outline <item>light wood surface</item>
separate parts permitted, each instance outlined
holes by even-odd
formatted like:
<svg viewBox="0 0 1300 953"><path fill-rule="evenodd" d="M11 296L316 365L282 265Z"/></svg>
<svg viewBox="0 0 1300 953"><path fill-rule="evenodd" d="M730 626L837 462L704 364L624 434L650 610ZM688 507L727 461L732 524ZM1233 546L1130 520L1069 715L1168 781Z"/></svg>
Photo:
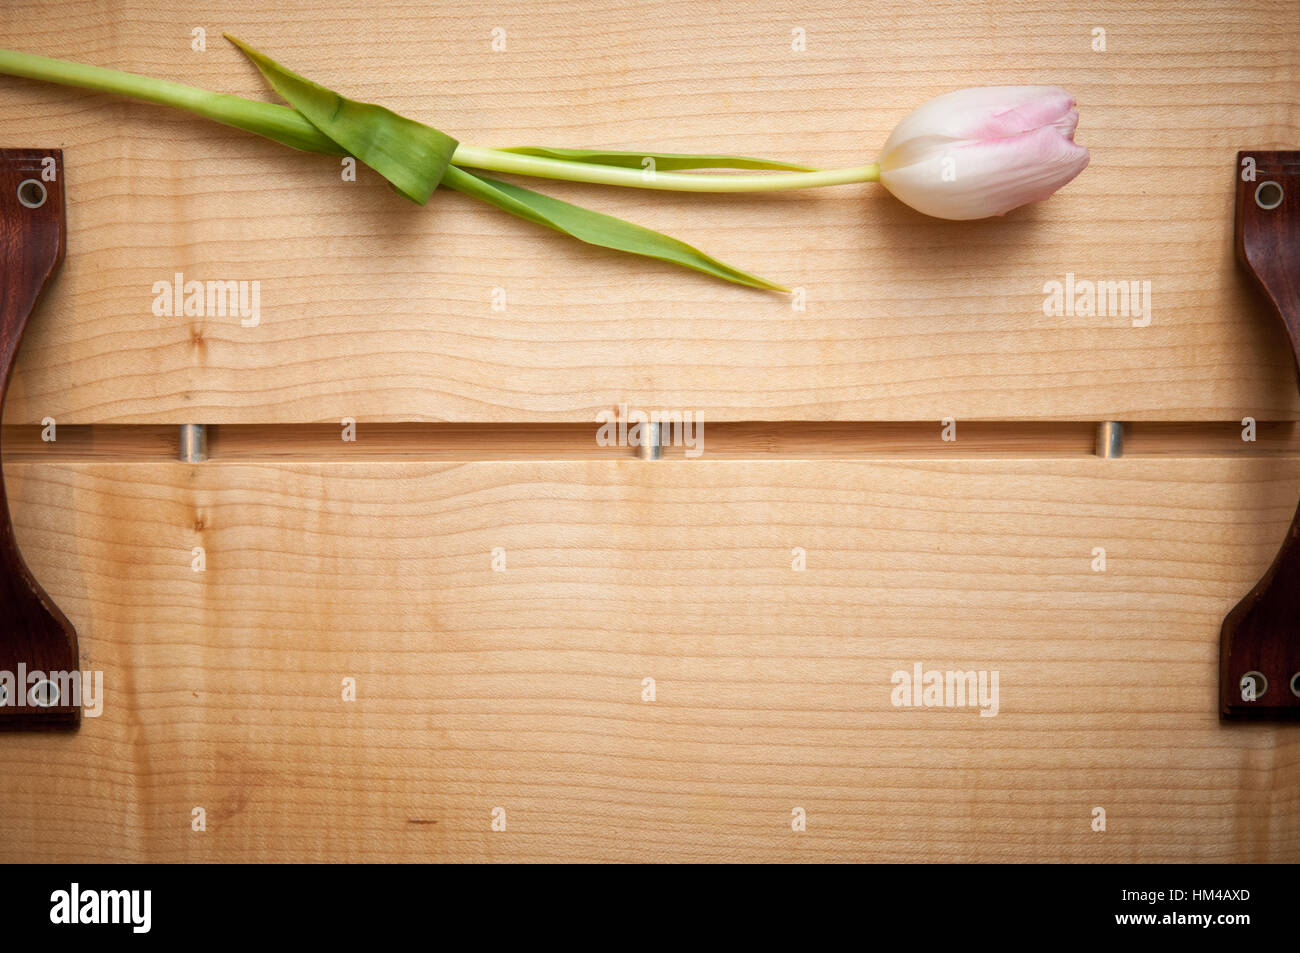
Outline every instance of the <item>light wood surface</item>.
<svg viewBox="0 0 1300 953"><path fill-rule="evenodd" d="M310 76L360 98L374 99L477 145L535 144L753 153L836 167L870 160L900 118L929 97L963 85L1061 83L1077 96L1092 167L1051 201L993 222L953 223L923 219L873 185L772 197L668 196L546 185L558 194L675 234L739 265L807 289L807 311L794 312L789 300L585 247L449 193L419 210L363 170L357 184L341 183L337 160L305 155L165 109L18 80L0 79L0 142L64 147L69 189L68 264L23 348L7 418L13 423L333 421L344 416L370 420L585 420L616 403L707 411L713 419L1186 419L1295 418L1300 408L1285 342L1232 268L1230 203L1236 150L1300 145L1300 3L1286 2L1032 3L688 2L646 5L608 2L318 2L269 8L261 1L126 4L119 0L13 1L0 6L0 45L167 77L237 94L273 98L219 31L232 31ZM154 317L152 285L179 272L192 279L260 280L261 325L244 329L237 320ZM1043 285L1066 277L1152 282L1152 323L1141 329L1125 318L1045 317ZM190 50L192 28L207 28L207 52ZM505 28L506 51L491 52L493 28ZM1093 51L1093 28L1106 29L1106 52ZM505 289L507 311L491 310L495 288ZM794 29L805 31L806 50L793 51Z"/></svg>
<svg viewBox="0 0 1300 953"><path fill-rule="evenodd" d="M4 413L5 475L20 545L35 574L79 630L84 667L105 673L106 707L74 736L0 735L0 860L819 860L1300 861L1300 734L1294 726L1220 726L1215 715L1219 624L1275 554L1297 502L1300 403L1289 349L1232 263L1231 195L1237 149L1300 147L1300 2L1091 3L623 2L259 3L13 0L0 7L0 44L271 99L253 69L219 37L227 29L320 82L437 125L468 143L737 152L839 167L871 159L897 121L930 96L969 84L1056 83L1077 95L1092 167L1050 202L981 224L927 221L873 186L770 197L672 196L545 184L543 190L670 232L732 263L806 289L807 305L581 246L449 193L414 208L367 172L344 184L336 164L157 107L0 77L0 144L63 147L69 200L67 263L29 327ZM593 444L594 415L619 406L704 414L707 456L647 463ZM894 707L891 674L914 666L999 672L999 713ZM153 315L153 283L185 278L261 281L261 323ZM1152 321L1043 315L1043 284L1066 277L1152 282ZM178 423L214 423L208 463L174 462ZM1121 460L1089 456L1100 419L1134 422ZM937 441L942 417L958 419L957 444ZM1244 416L1261 422L1255 445L1238 438ZM358 421L357 444L337 440L342 418ZM60 427L55 445L39 440L45 417ZM190 50L193 28L207 29L207 52Z"/></svg>
<svg viewBox="0 0 1300 953"><path fill-rule="evenodd" d="M1291 460L1063 459L865 462L528 462L339 464L8 464L18 536L33 570L80 628L84 665L105 671L105 711L73 737L6 736L1 747L4 797L0 858L68 860L549 860L1300 860L1300 739L1290 726L1220 726L1214 712L1219 621L1265 568L1289 522L1300 468ZM927 668L999 671L999 714L981 719L974 709L903 709L890 704L891 674L922 662ZM193 546L207 547L207 572L191 571ZM357 678L357 701L340 700L342 678ZM206 808L207 831L191 831L193 807ZM1095 546L1107 548L1107 571L1091 571ZM806 809L807 831L791 831L793 808ZM1106 809L1106 832L1091 830L1093 808ZM656 701L641 701L643 678L655 678ZM806 549L806 570L793 571L791 548ZM491 570L493 547L506 550L505 572ZM506 809L506 831L490 830L495 807Z"/></svg>

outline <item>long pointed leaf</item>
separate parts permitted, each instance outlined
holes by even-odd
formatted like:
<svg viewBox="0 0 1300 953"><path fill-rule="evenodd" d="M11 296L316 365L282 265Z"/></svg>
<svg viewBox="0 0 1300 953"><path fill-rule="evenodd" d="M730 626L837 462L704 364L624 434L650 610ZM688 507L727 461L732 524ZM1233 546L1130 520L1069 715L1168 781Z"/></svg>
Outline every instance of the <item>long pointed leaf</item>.
<svg viewBox="0 0 1300 953"><path fill-rule="evenodd" d="M244 52L278 93L326 136L384 177L404 196L423 205L441 181L457 144L456 140L436 129L397 114L382 106L351 100L287 69L234 37L226 34L227 38Z"/></svg>
<svg viewBox="0 0 1300 953"><path fill-rule="evenodd" d="M662 171L701 169L753 169L758 170L817 171L814 167L775 160L742 156L574 149L539 147L512 147L497 149L493 151L579 162L630 168L644 168L646 158L653 160L655 169Z"/></svg>
<svg viewBox="0 0 1300 953"><path fill-rule="evenodd" d="M445 186L487 202L528 221L562 232L589 244L666 261L735 283L757 288L785 292L789 289L747 272L732 267L677 239L618 218L593 211L508 183L479 176L453 166L448 168L443 180Z"/></svg>

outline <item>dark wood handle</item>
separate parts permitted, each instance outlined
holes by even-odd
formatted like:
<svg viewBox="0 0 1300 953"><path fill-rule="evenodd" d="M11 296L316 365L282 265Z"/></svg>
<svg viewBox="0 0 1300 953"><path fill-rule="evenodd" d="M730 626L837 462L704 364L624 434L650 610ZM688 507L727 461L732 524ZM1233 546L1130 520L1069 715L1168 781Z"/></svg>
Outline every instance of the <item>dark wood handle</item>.
<svg viewBox="0 0 1300 953"><path fill-rule="evenodd" d="M76 632L30 573L16 545L0 469L0 697L0 729L76 729L81 719L79 678L72 677L80 665ZM0 413L22 335L33 307L64 257L65 225L62 154L60 150L0 149L0 336Z"/></svg>
<svg viewBox="0 0 1300 953"><path fill-rule="evenodd" d="M1300 720L1300 507L1273 563L1252 591L1229 613L1222 625L1220 650L1220 710L1222 718L1238 720ZM1235 240L1238 262L1253 279L1285 327L1299 369L1300 365L1300 151L1246 151L1238 153L1235 213Z"/></svg>

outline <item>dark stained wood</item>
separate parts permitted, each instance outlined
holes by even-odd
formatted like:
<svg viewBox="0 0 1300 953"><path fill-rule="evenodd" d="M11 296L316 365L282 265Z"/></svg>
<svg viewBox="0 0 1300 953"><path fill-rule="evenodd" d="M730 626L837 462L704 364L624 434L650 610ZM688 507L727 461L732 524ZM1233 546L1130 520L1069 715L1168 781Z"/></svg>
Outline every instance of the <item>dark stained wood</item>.
<svg viewBox="0 0 1300 953"><path fill-rule="evenodd" d="M1300 506L1275 561L1255 587L1224 619L1220 645L1220 714L1226 719L1263 720L1300 719L1300 699L1291 688L1300 668ZM1300 151L1247 151L1238 153L1235 213L1235 239L1237 258L1282 321L1300 369ZM1265 183L1275 183L1283 189L1282 203L1274 209L1262 208L1256 194ZM1252 672L1260 673L1267 679L1263 693L1253 700L1243 697L1242 678ZM1253 181L1246 174L1251 159L1254 163Z"/></svg>
<svg viewBox="0 0 1300 953"><path fill-rule="evenodd" d="M0 150L0 250L3 254L0 277L0 410L23 333L33 308L64 256L65 224L62 155L61 150L5 149ZM0 708L0 729L76 729L81 721L80 704L69 704L71 681L53 680L63 691L56 704L43 707L31 704L28 694L35 683L19 677L25 673L74 673L79 667L79 654L75 630L30 573L16 545L0 469L0 672L11 672L16 686ZM40 182L40 187L29 185L29 198L34 205L43 187L43 205L26 208L18 197L25 180Z"/></svg>

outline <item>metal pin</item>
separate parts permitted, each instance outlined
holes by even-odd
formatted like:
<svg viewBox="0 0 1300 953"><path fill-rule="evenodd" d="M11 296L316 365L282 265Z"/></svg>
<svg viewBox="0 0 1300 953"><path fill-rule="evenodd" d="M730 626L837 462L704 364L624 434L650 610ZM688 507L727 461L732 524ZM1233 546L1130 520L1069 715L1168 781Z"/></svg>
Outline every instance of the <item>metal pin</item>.
<svg viewBox="0 0 1300 953"><path fill-rule="evenodd" d="M179 458L182 462L191 463L202 463L208 458L206 425L187 424L180 426L179 449Z"/></svg>
<svg viewBox="0 0 1300 953"><path fill-rule="evenodd" d="M660 459L662 454L661 429L661 423L652 421L643 423L641 427L641 439L638 453L641 459L651 461Z"/></svg>
<svg viewBox="0 0 1300 953"><path fill-rule="evenodd" d="M1123 453L1123 423L1115 421L1103 421L1098 423L1097 430L1095 452L1097 456L1107 459L1120 458Z"/></svg>

